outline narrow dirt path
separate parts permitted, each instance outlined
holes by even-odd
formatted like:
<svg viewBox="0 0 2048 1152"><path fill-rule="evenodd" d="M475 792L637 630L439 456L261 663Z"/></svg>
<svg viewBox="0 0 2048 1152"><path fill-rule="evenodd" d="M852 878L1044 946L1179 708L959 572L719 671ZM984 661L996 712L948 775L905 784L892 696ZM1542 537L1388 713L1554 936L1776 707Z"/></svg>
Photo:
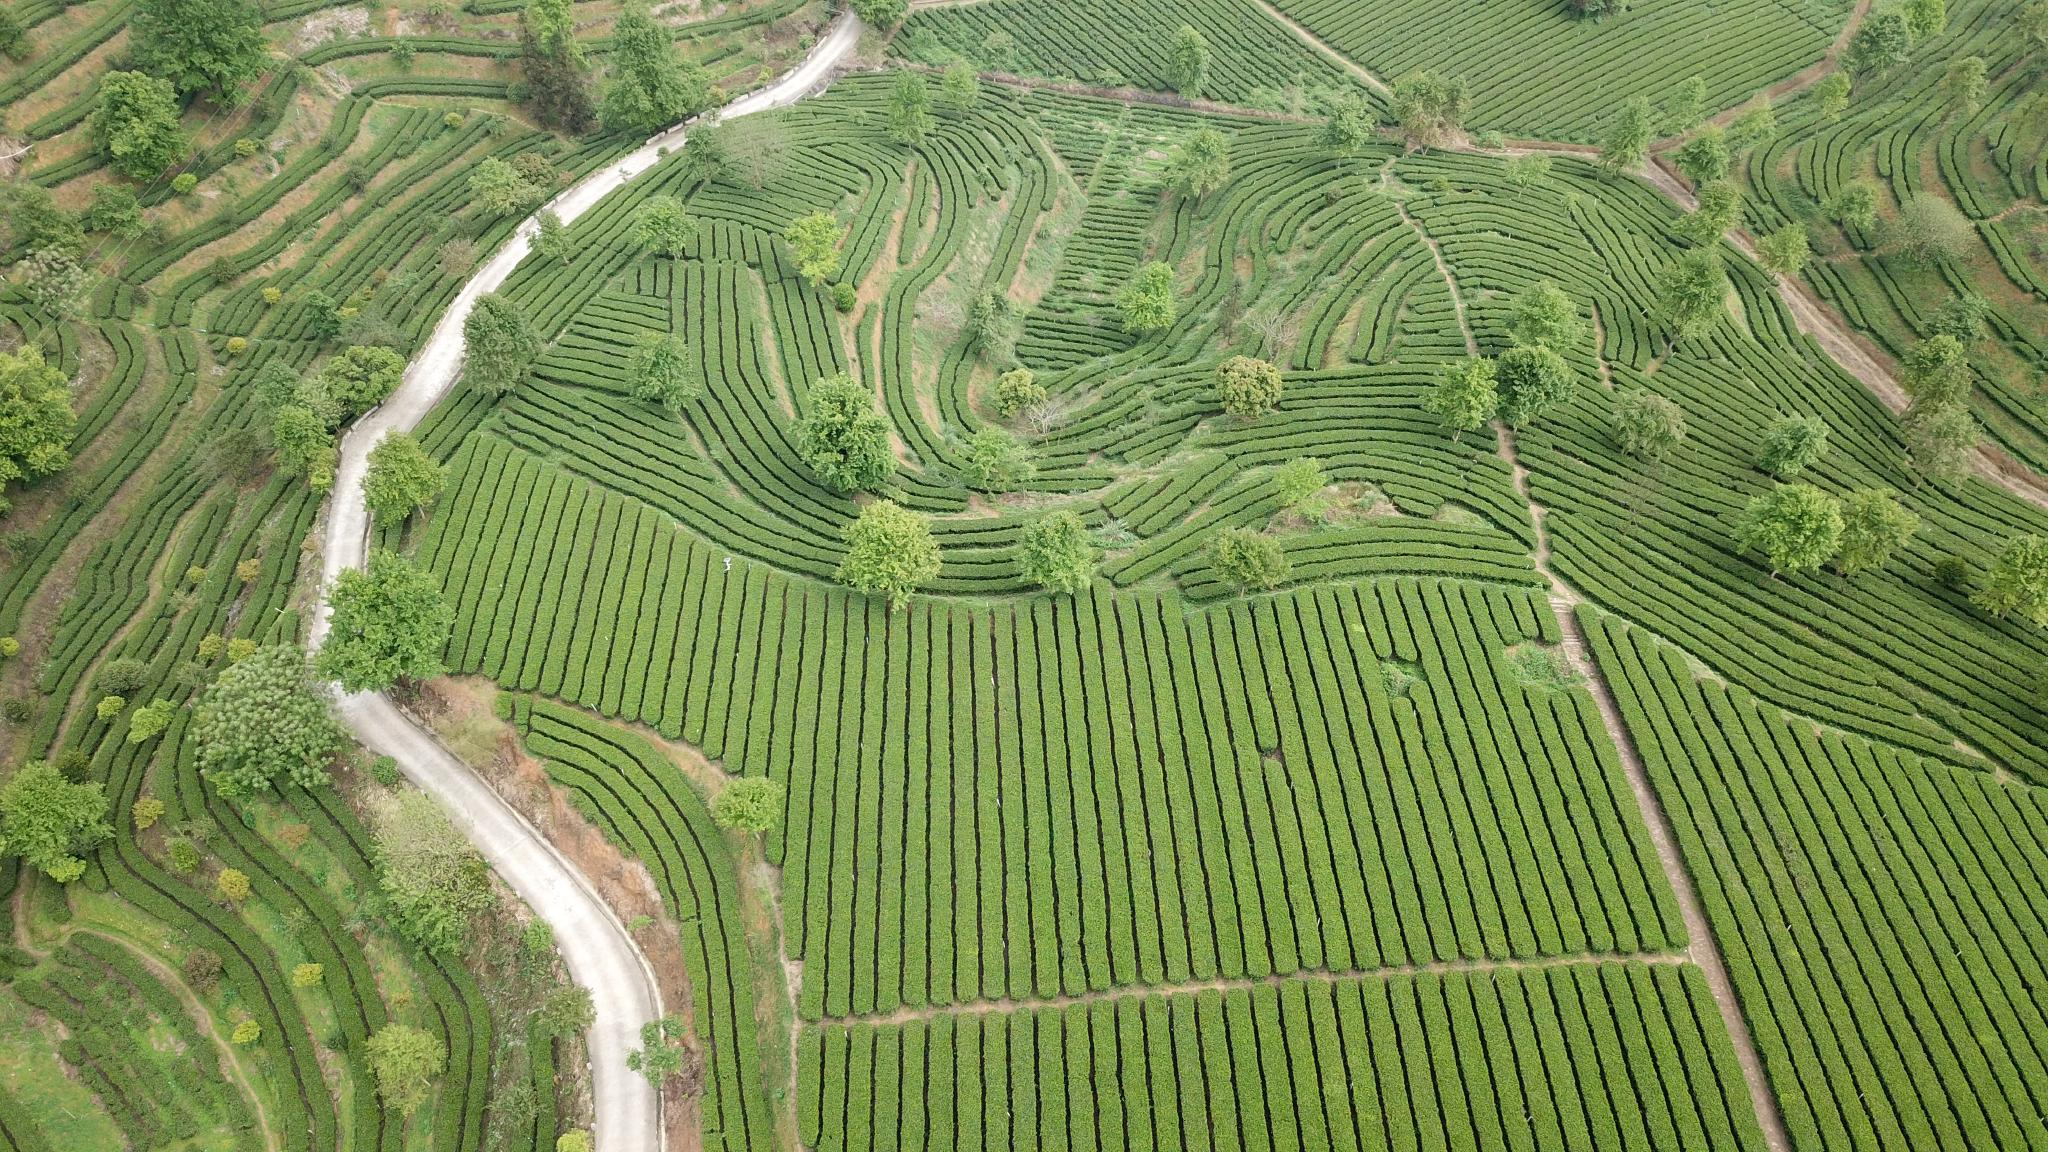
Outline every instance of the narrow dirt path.
<svg viewBox="0 0 2048 1152"><path fill-rule="evenodd" d="M1791 1142L1730 979L1724 959L1675 840L1671 825L1606 681L1591 658L1576 610L1583 600L1552 568L1546 509L1531 497L1527 469L1521 464L1511 432L1503 424L1495 423L1498 455L1510 466L1515 489L1530 509L1536 533L1535 565L1550 584L1549 602L1561 628L1566 659L1588 688L1616 750L1663 870L1679 904L1689 943L1685 957L1702 970L1732 1042L1760 1126L1771 1152L1790 1152Z"/></svg>
<svg viewBox="0 0 2048 1152"><path fill-rule="evenodd" d="M1440 245L1409 212L1404 201L1396 196L1394 203L1400 217L1429 251L1439 275L1449 291L1457 323L1462 335L1468 355L1476 358L1479 354L1479 347L1468 320L1458 283L1443 256ZM1384 184L1389 171L1383 168L1381 175Z"/></svg>
<svg viewBox="0 0 2048 1152"><path fill-rule="evenodd" d="M1391 100L1393 88L1377 75L1266 0L1252 0L1253 4L1271 19L1286 29L1297 39L1344 70L1383 97Z"/></svg>
<svg viewBox="0 0 2048 1152"><path fill-rule="evenodd" d="M1306 981L1323 983L1402 976L1558 969L1610 963L1636 962L1657 965L1693 963L1693 956L1681 950L1626 954L1585 954L1525 960L1458 960L1341 971L1317 969L1258 977L1134 985L1085 993L1048 997L986 999L860 1015L826 1016L817 1023L889 1026L941 1018L1057 1009L1146 996L1242 991Z"/></svg>

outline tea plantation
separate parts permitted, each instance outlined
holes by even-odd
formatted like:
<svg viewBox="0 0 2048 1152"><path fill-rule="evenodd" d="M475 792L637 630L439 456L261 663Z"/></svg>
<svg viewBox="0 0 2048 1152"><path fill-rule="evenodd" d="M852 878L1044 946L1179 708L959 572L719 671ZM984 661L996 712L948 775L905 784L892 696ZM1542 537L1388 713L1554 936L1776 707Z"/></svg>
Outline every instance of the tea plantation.
<svg viewBox="0 0 2048 1152"><path fill-rule="evenodd" d="M2048 407L2048 0L1498 0L1481 6L1318 0L631 3L495 0L368 7L233 0L0 1L0 910L0 1149L547 1149L1950 1150L2048 1147ZM546 856L605 918L554 931L514 867L495 875L435 798L444 766L483 781L514 815L490 857ZM660 1008L633 1020L575 967L600 935ZM335 532L368 510L367 566L334 572Z"/></svg>

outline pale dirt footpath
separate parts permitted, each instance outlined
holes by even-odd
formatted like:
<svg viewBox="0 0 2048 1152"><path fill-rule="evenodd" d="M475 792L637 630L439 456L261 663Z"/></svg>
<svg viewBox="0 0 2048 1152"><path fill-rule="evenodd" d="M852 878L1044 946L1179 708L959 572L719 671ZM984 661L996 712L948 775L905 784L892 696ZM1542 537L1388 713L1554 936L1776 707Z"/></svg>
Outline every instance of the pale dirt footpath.
<svg viewBox="0 0 2048 1152"><path fill-rule="evenodd" d="M597 1017L588 1035L594 1105L595 1145L606 1152L652 1152L663 1145L658 1098L643 1079L625 1066L626 1053L639 1045L639 1027L663 1014L652 969L621 923L578 870L479 777L380 693L343 696L337 711L358 739L373 752L393 756L412 783L439 799L501 877L550 925L573 980L591 990ZM323 595L341 572L364 565L370 522L362 491L369 451L386 433L411 431L451 390L461 374L464 323L479 296L497 289L527 254L537 225L531 218L462 288L408 368L397 391L344 435L325 527L321 600L315 610L308 646L317 649L329 629L329 610ZM790 105L822 89L858 43L862 26L850 13L836 22L797 68L779 81L730 103L719 115L727 119ZM545 206L569 223L682 144L688 123L668 129L619 161L575 184Z"/></svg>

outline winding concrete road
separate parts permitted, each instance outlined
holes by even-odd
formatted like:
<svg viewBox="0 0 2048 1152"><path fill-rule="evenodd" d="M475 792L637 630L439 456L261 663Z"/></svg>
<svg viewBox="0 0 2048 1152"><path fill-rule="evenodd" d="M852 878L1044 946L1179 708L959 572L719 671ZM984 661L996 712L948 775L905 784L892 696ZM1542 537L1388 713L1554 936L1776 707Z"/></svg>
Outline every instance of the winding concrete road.
<svg viewBox="0 0 2048 1152"><path fill-rule="evenodd" d="M501 877L551 926L573 980L591 990L597 1014L589 1034L596 1146L604 1152L653 1152L664 1144L658 1097L641 1077L626 1067L626 1053L639 1045L639 1028L663 1013L654 972L621 922L576 868L541 833L468 768L380 693L342 696L336 710L361 742L376 753L393 756L412 783L439 799ZM497 289L527 254L538 224L531 218L460 290L390 398L355 424L343 438L325 532L321 599L315 610L308 645L317 650L331 623L325 593L341 572L364 565L370 521L362 490L370 449L388 433L411 431L455 387L463 361L463 326L478 297ZM775 83L741 97L718 113L723 120L789 105L821 90L858 42L862 26L849 12L830 28L798 67ZM689 121L666 130L614 164L581 180L544 206L568 223L683 143Z"/></svg>

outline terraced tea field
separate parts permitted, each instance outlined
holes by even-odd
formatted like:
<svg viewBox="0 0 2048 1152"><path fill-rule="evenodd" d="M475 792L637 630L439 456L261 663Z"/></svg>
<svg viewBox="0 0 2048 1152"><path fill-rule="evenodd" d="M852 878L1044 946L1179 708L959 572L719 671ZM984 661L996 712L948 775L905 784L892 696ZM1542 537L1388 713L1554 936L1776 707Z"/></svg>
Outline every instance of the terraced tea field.
<svg viewBox="0 0 2048 1152"><path fill-rule="evenodd" d="M43 5L14 3L29 49L0 69L8 120L0 413L26 428L49 375L68 385L72 420L11 452L0 585L0 895L0 1152L53 1148L1455 1150L2024 1149L2048 1144L2042 909L2048 906L2048 483L2041 480L2048 5L2012 0L1582 4L1518 0L1455 9L1331 0L755 4L642 11L605 0L262 11L245 103L169 88L178 157L147 178L122 174L155 127L132 22L168 0Z"/></svg>

